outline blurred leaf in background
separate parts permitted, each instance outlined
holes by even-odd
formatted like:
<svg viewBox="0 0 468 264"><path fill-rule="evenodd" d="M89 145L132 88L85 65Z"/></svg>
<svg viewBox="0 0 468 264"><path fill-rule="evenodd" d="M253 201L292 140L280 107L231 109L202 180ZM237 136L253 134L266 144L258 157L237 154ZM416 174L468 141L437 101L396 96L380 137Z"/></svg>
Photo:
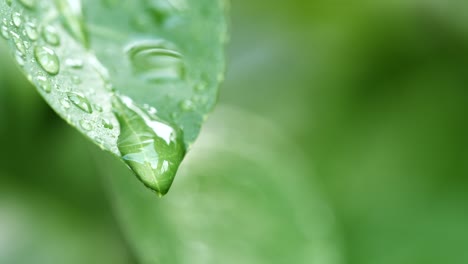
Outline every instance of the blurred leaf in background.
<svg viewBox="0 0 468 264"><path fill-rule="evenodd" d="M0 177L0 263L30 263L20 251L36 252L36 263L158 263L219 263L224 255L223 263L318 263L384 264L403 263L419 264L468 263L465 247L468 242L468 185L467 94L468 38L467 3L452 1L421 0L403 1L290 1L240 0L232 4L232 29L227 78L220 97L220 104L181 170L173 191L164 199L158 200L131 179L122 165L92 148L48 109L3 55L0 76L0 128L2 151ZM61 244L64 248L50 247L51 243ZM41 262L41 256L56 257Z"/></svg>

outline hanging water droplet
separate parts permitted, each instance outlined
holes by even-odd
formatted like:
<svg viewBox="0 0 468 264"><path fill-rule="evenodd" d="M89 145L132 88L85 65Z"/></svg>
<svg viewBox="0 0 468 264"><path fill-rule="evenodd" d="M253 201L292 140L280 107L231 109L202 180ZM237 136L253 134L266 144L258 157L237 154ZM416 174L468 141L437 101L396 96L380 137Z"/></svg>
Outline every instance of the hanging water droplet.
<svg viewBox="0 0 468 264"><path fill-rule="evenodd" d="M83 111L91 114L93 111L88 99L83 95L79 93L75 93L71 92L69 93L67 93L68 99L77 107Z"/></svg>
<svg viewBox="0 0 468 264"><path fill-rule="evenodd" d="M22 23L21 14L17 12L14 12L12 15L12 19L13 25L17 26L15 27L20 27Z"/></svg>
<svg viewBox="0 0 468 264"><path fill-rule="evenodd" d="M20 3L24 6L31 9L35 7L36 0L19 0Z"/></svg>
<svg viewBox="0 0 468 264"><path fill-rule="evenodd" d="M80 84L81 84L81 78L78 76L72 76L71 79L72 83L77 85Z"/></svg>
<svg viewBox="0 0 468 264"><path fill-rule="evenodd" d="M66 59L65 64L68 67L75 69L82 69L83 67L83 61L79 59Z"/></svg>
<svg viewBox="0 0 468 264"><path fill-rule="evenodd" d="M103 127L107 129L113 129L114 126L113 125L108 119L103 119L102 122Z"/></svg>
<svg viewBox="0 0 468 264"><path fill-rule="evenodd" d="M64 109L69 109L71 106L70 100L68 98L64 98L60 100L60 103Z"/></svg>
<svg viewBox="0 0 468 264"><path fill-rule="evenodd" d="M51 90L51 85L48 79L44 76L38 76L37 79L38 87L39 85L40 89L47 93L50 93L52 89Z"/></svg>
<svg viewBox="0 0 468 264"><path fill-rule="evenodd" d="M43 29L43 33L42 35L44 40L49 44L54 46L58 46L60 43L60 38L55 28L51 26L47 26Z"/></svg>
<svg viewBox="0 0 468 264"><path fill-rule="evenodd" d="M9 39L10 37L8 30L8 27L6 25L2 25L0 31L1 29L1 35L4 37L2 38Z"/></svg>
<svg viewBox="0 0 468 264"><path fill-rule="evenodd" d="M89 120L83 119L82 118L79 122L81 127L85 130L87 131L91 131L92 129L92 125Z"/></svg>
<svg viewBox="0 0 468 264"><path fill-rule="evenodd" d="M167 193L172 183L178 168L185 154L185 147L181 130L161 121L155 117L151 117L138 107L127 97L114 96L113 101L113 109L118 121L120 125L120 134L117 141L117 146L122 156L122 159L146 186L156 191L160 197Z"/></svg>
<svg viewBox="0 0 468 264"><path fill-rule="evenodd" d="M136 74L147 80L182 79L184 78L184 73L185 69L181 54L171 45L162 41L144 41L131 45L127 50L135 75Z"/></svg>
<svg viewBox="0 0 468 264"><path fill-rule="evenodd" d="M34 41L38 39L39 38L39 34L37 28L35 24L31 22L28 22L25 26L26 35L27 35L30 40Z"/></svg>
<svg viewBox="0 0 468 264"><path fill-rule="evenodd" d="M194 109L194 105L192 101L187 99L187 100L182 101L180 104L180 108L185 111L189 111Z"/></svg>
<svg viewBox="0 0 468 264"><path fill-rule="evenodd" d="M22 40L20 36L14 32L12 31L10 31L10 34L17 49L20 53L24 55L26 53L26 49Z"/></svg>
<svg viewBox="0 0 468 264"><path fill-rule="evenodd" d="M35 58L41 67L47 72L52 75L55 75L59 73L60 67L59 59L58 57L52 49L42 46L36 46L34 50L34 54Z"/></svg>

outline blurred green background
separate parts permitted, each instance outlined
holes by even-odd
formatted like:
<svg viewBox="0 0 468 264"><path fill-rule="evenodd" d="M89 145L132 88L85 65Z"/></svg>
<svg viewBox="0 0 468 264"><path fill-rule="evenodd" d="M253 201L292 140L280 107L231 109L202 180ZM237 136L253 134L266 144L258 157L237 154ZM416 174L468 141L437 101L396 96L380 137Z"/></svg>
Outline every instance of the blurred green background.
<svg viewBox="0 0 468 264"><path fill-rule="evenodd" d="M160 200L147 190L118 162L99 150L56 116L17 70L1 41L0 109L0 263L224 263L411 264L468 263L468 177L468 22L467 5L461 1L420 0L380 1L301 1L236 0L232 2L231 25L231 43L228 48L228 69L219 104L187 158L168 196Z"/></svg>

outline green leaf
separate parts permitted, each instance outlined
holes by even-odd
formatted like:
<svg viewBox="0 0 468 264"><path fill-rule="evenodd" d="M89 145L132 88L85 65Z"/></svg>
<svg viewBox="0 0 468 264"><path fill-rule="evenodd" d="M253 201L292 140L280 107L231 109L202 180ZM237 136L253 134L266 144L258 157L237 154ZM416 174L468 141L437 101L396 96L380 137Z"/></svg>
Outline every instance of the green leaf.
<svg viewBox="0 0 468 264"><path fill-rule="evenodd" d="M40 93L54 110L69 123L104 149L122 158L146 185L160 193L165 193L172 182L175 173L186 151L196 138L206 115L215 105L218 87L223 75L224 65L223 50L226 39L225 0L128 0L124 1L106 0L99 1L91 0L74 1L68 0L43 1L31 0L13 1L0 1L1 35L8 40L11 51L27 77L38 89ZM175 131L174 147L163 147L153 138L152 148L146 150L159 155L140 155L144 160L129 160L124 157L130 145L141 146L148 129L154 129L151 133L158 135L164 132L142 124L144 118L150 118ZM124 109L125 104L114 104L125 97L132 101L132 107L139 111ZM124 121L136 113L143 116L132 118L138 125ZM162 190L156 182L167 182ZM134 139L123 146L118 143ZM130 124L132 128L122 128ZM162 171L162 166L170 168ZM151 181L144 180L153 177Z"/></svg>

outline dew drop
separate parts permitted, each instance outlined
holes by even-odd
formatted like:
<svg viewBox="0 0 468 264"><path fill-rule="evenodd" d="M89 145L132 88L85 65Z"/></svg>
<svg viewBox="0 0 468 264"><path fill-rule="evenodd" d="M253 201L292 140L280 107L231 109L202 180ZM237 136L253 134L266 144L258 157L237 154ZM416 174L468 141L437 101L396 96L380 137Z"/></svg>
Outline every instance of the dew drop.
<svg viewBox="0 0 468 264"><path fill-rule="evenodd" d="M31 9L35 7L36 1L37 0L19 0L20 3L24 6Z"/></svg>
<svg viewBox="0 0 468 264"><path fill-rule="evenodd" d="M192 100L194 103L198 104L202 104L202 105L207 103L207 98L203 96L201 96L197 95L193 97Z"/></svg>
<svg viewBox="0 0 468 264"><path fill-rule="evenodd" d="M72 103L74 105L83 111L91 114L93 111L88 99L83 95L79 93L75 93L71 92L67 94L68 98Z"/></svg>
<svg viewBox="0 0 468 264"><path fill-rule="evenodd" d="M36 46L34 50L34 54L35 58L41 67L47 72L52 75L55 75L59 73L60 67L59 59L58 57L52 49L42 46Z"/></svg>
<svg viewBox="0 0 468 264"><path fill-rule="evenodd" d="M37 79L38 87L39 85L40 89L47 93L50 93L52 89L51 90L51 85L48 79L44 76L38 76Z"/></svg>
<svg viewBox="0 0 468 264"><path fill-rule="evenodd" d="M93 106L96 111L101 112L103 111L103 109L100 105L96 104Z"/></svg>
<svg viewBox="0 0 468 264"><path fill-rule="evenodd" d="M27 50L28 48L29 50L30 44L28 41L23 41L23 44Z"/></svg>
<svg viewBox="0 0 468 264"><path fill-rule="evenodd" d="M160 197L167 193L172 183L178 168L186 152L183 138L182 131L154 117L148 115L127 97L119 96L115 95L113 99L113 109L118 121L120 125L120 134L117 141L117 146L121 154L122 159L146 186L156 191Z"/></svg>
<svg viewBox="0 0 468 264"><path fill-rule="evenodd" d="M54 46L58 46L60 43L60 38L55 28L51 26L46 26L43 31L42 35L44 40L49 44Z"/></svg>
<svg viewBox="0 0 468 264"><path fill-rule="evenodd" d="M184 73L185 69L181 54L171 45L162 41L144 41L131 45L127 50L127 52L132 65L134 73L145 79L149 80L184 79Z"/></svg>
<svg viewBox="0 0 468 264"><path fill-rule="evenodd" d="M113 83L105 82L104 86L106 90L110 92L114 92L115 91L115 87L111 84Z"/></svg>
<svg viewBox="0 0 468 264"><path fill-rule="evenodd" d="M12 14L12 19L13 25L17 26L15 27L20 27L22 23L21 14L17 12L16 12Z"/></svg>
<svg viewBox="0 0 468 264"><path fill-rule="evenodd" d="M177 5L174 3L170 1L147 1L148 9L149 12L153 18L157 23L162 25L166 23L169 19L173 13L174 14L177 10Z"/></svg>
<svg viewBox="0 0 468 264"><path fill-rule="evenodd" d="M65 109L69 109L71 106L70 100L68 98L64 98L60 100L60 102L61 106Z"/></svg>
<svg viewBox="0 0 468 264"><path fill-rule="evenodd" d="M37 28L35 24L31 22L27 22L29 23L26 23L25 28L26 34L30 40L34 41L38 39L39 38L39 34L37 30Z"/></svg>
<svg viewBox="0 0 468 264"><path fill-rule="evenodd" d="M26 49L22 40L20 36L14 32L12 31L10 31L10 36L11 34L14 43L17 49L20 53L24 55L26 53Z"/></svg>
<svg viewBox="0 0 468 264"><path fill-rule="evenodd" d="M82 60L78 59L66 59L65 61L65 65L68 67L75 69L82 69L84 64Z"/></svg>
<svg viewBox="0 0 468 264"><path fill-rule="evenodd" d="M180 103L180 107L182 110L187 111L193 110L194 107L194 103L192 101L187 99L188 100L185 100Z"/></svg>
<svg viewBox="0 0 468 264"><path fill-rule="evenodd" d="M206 90L207 87L206 83L202 82L198 83L197 86L196 84L194 88L196 92L204 92L202 91Z"/></svg>
<svg viewBox="0 0 468 264"><path fill-rule="evenodd" d="M15 53L15 59L19 66L22 66L20 67L24 66L25 62L25 58L23 54L22 54L17 50Z"/></svg>
<svg viewBox="0 0 468 264"><path fill-rule="evenodd" d="M157 113L157 112L156 108L153 107L147 104L145 104L143 105L143 109L145 109L149 114L154 115Z"/></svg>
<svg viewBox="0 0 468 264"><path fill-rule="evenodd" d="M2 25L0 31L1 29L1 34L3 38L8 39L10 38L10 35L8 31L8 27L6 25Z"/></svg>
<svg viewBox="0 0 468 264"><path fill-rule="evenodd" d="M87 131L91 131L92 130L92 126L89 120L83 119L82 118L79 122L81 127L85 130Z"/></svg>
<svg viewBox="0 0 468 264"><path fill-rule="evenodd" d="M82 82L80 77L78 76L72 76L71 79L72 83L77 85L80 84L82 83L80 82Z"/></svg>
<svg viewBox="0 0 468 264"><path fill-rule="evenodd" d="M171 115L170 114L172 120L175 120L179 118L179 113L177 112L172 112Z"/></svg>
<svg viewBox="0 0 468 264"><path fill-rule="evenodd" d="M107 129L113 129L114 126L113 125L108 119L103 119L102 122L103 127Z"/></svg>

